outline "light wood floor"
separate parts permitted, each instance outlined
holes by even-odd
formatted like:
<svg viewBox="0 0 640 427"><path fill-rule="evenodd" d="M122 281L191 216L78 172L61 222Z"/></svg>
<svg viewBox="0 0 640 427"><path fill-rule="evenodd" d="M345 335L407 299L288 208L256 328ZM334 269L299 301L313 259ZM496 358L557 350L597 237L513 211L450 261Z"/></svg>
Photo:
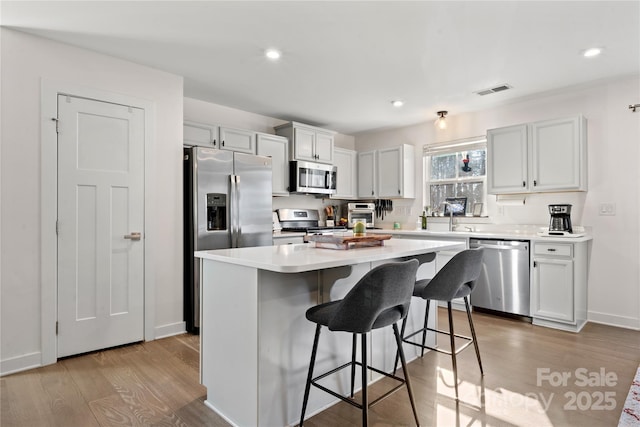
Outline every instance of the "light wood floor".
<svg viewBox="0 0 640 427"><path fill-rule="evenodd" d="M409 364L422 426L616 426L632 379L640 362L640 332L589 323L580 334L559 331L480 313L473 313L485 372L481 377L472 347L459 355L460 402L456 403L453 393L450 356L432 352ZM182 335L64 359L53 365L7 376L0 379L0 426L228 426L221 418L204 406L205 388L198 384L198 336ZM406 392L402 390L370 410L370 424L374 426L414 425ZM359 410L341 403L307 420L305 426L357 426L360 422ZM565 385L554 385L537 374L543 368L553 377L564 372L571 373ZM597 379L598 384L578 385L577 368ZM460 333L469 333L464 314L456 312L454 323ZM440 327L446 327L446 311L439 309ZM383 380L372 386L372 395L387 385ZM608 384L600 384L601 368L609 376ZM315 388L311 393L322 393Z"/></svg>

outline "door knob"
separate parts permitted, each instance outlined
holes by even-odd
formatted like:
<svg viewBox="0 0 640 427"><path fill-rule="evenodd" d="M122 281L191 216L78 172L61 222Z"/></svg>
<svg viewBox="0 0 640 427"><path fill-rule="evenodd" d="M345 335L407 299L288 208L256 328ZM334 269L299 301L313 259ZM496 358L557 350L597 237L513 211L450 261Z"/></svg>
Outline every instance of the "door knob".
<svg viewBox="0 0 640 427"><path fill-rule="evenodd" d="M127 235L124 236L125 239L129 239L133 241L136 241L141 240L141 233L139 232L132 232L131 234Z"/></svg>

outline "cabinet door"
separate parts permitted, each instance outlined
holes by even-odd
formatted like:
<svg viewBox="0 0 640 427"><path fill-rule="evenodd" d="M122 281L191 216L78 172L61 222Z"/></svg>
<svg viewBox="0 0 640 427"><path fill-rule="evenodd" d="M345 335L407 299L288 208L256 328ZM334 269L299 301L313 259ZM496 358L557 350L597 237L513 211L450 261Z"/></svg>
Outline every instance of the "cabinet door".
<svg viewBox="0 0 640 427"><path fill-rule="evenodd" d="M272 195L285 196L289 195L288 189L289 185L288 143L287 138L266 134L258 134L257 139L257 154L259 155L271 157L272 161Z"/></svg>
<svg viewBox="0 0 640 427"><path fill-rule="evenodd" d="M204 146L210 148L218 148L218 126L189 122L184 122L183 127L183 141L184 145L195 146Z"/></svg>
<svg viewBox="0 0 640 427"><path fill-rule="evenodd" d="M560 259L539 257L534 259L533 282L531 292L531 313L533 317L543 318L571 323L574 323L574 295L573 272L573 261L569 259Z"/></svg>
<svg viewBox="0 0 640 427"><path fill-rule="evenodd" d="M314 149L315 141L315 131L302 128L294 128L294 158L297 160L316 161Z"/></svg>
<svg viewBox="0 0 640 427"><path fill-rule="evenodd" d="M376 172L376 151L371 151L367 152L362 152L358 153L358 197L365 198L377 197Z"/></svg>
<svg viewBox="0 0 640 427"><path fill-rule="evenodd" d="M328 134L320 132L317 132L315 136L315 153L316 161L330 164L333 163L334 145L334 137L332 134Z"/></svg>
<svg viewBox="0 0 640 427"><path fill-rule="evenodd" d="M220 130L220 148L224 149L252 154L256 153L255 147L256 133L251 131L221 127Z"/></svg>
<svg viewBox="0 0 640 427"><path fill-rule="evenodd" d="M487 177L488 193L493 194L518 193L526 192L530 187L528 181L527 124L489 130L487 134Z"/></svg>
<svg viewBox="0 0 640 427"><path fill-rule="evenodd" d="M400 146L394 148L378 150L377 158L378 182L378 196L383 198L396 197L401 196L403 184L402 179L402 155Z"/></svg>
<svg viewBox="0 0 640 427"><path fill-rule="evenodd" d="M331 198L342 199L352 199L357 198L356 191L356 185L357 155L356 151L338 148L334 148L333 163L337 168L336 194L330 196Z"/></svg>
<svg viewBox="0 0 640 427"><path fill-rule="evenodd" d="M586 162L583 163L581 117L573 117L571 118L536 122L531 125L532 167L532 183L529 188L534 191L573 190L583 189L581 179L581 168L586 167Z"/></svg>

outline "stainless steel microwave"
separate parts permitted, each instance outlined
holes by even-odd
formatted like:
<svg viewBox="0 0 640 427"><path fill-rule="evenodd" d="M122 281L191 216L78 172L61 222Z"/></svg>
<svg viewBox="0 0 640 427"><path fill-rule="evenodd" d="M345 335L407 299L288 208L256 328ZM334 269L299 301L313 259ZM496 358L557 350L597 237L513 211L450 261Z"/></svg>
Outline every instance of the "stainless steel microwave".
<svg viewBox="0 0 640 427"><path fill-rule="evenodd" d="M336 190L337 167L332 165L311 162L299 161L290 161L290 186L289 191L295 193L335 194Z"/></svg>

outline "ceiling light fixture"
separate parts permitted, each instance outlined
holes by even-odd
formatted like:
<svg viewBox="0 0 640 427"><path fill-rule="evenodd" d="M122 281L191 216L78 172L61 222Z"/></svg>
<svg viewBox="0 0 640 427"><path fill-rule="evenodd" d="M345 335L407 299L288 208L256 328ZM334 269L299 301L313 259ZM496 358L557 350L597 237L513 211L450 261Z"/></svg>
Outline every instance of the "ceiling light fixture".
<svg viewBox="0 0 640 427"><path fill-rule="evenodd" d="M601 54L602 53L602 49L597 47L593 47L595 48L590 48L586 50L583 52L583 56L586 58L590 58L595 57Z"/></svg>
<svg viewBox="0 0 640 427"><path fill-rule="evenodd" d="M281 53L277 50L273 49L267 49L265 53L266 57L272 60L277 60L281 57Z"/></svg>
<svg viewBox="0 0 640 427"><path fill-rule="evenodd" d="M405 103L401 100L395 100L391 102L392 106L398 108L403 106L404 104Z"/></svg>
<svg viewBox="0 0 640 427"><path fill-rule="evenodd" d="M449 113L446 111L439 111L437 112L438 118L434 123L435 126L439 129L443 130L447 128L447 124L445 118L445 116Z"/></svg>

